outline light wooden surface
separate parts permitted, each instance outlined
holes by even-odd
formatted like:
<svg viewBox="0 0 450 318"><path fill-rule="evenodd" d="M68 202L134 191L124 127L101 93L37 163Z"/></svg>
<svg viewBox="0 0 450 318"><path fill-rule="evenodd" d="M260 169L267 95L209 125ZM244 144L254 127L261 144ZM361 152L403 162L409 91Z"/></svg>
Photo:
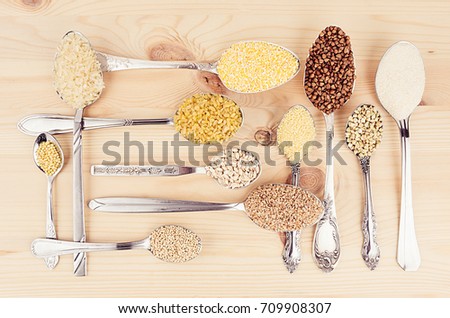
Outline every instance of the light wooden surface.
<svg viewBox="0 0 450 318"><path fill-rule="evenodd" d="M0 105L1 145L0 297L340 297L450 297L450 218L449 203L450 171L448 167L450 152L450 1L341 1L337 2L265 1L133 1L133 5L125 1L8 1L0 2ZM385 124L384 140L372 160L373 193L378 223L378 239L382 252L379 268L372 272L367 269L360 256L361 241L362 179L357 160L345 146L338 151L348 165L335 164L337 212L342 244L342 255L337 269L332 274L324 274L314 265L311 254L312 228L304 230L301 243L303 259L297 272L291 275L285 269L280 256L282 245L278 235L258 228L241 212L234 211L167 215L121 215L94 213L86 208L87 240L112 242L141 239L161 224L175 223L191 228L203 238L204 246L201 256L185 265L164 264L144 251L125 251L88 254L88 277L79 278L72 276L72 257L62 257L55 271L47 270L42 260L34 258L30 252L30 243L35 238L44 236L46 178L32 163L31 149L34 138L17 132L16 124L23 116L34 113L73 114L59 99L52 88L51 68L56 46L61 36L70 28L83 32L98 50L136 58L213 60L232 43L240 40L261 39L281 44L295 51L303 62L311 44L322 28L331 24L340 25L351 37L357 64L357 83L352 99L336 116L336 142L343 139L343 131L347 116L359 103L373 103L381 110ZM379 59L387 48L397 40L410 40L419 47L425 61L427 81L423 102L412 117L412 157L414 206L417 235L422 255L422 266L418 272L405 272L396 264L396 256L400 195L400 161L399 134L395 123L381 108L374 92L374 76ZM171 127L135 127L84 133L85 200L101 196L146 196L231 202L244 199L252 187L237 191L225 190L207 177L195 176L173 179L149 178L109 178L91 177L88 173L89 166L110 158L103 153L102 145L109 140L123 141L124 132L129 132L132 140L161 142L174 139ZM215 78L194 72L173 70L169 71L133 71L105 74L106 88L100 100L85 111L88 116L148 118L171 115L182 99L196 92L211 91L224 93ZM230 94L244 109L247 121L236 137L239 141L252 140L256 130L273 127L289 107L297 103L307 105L316 119L319 141L324 141L324 124L320 113L311 107L305 96L300 75L285 86L262 94L242 95ZM56 221L59 238L69 240L72 236L72 180L71 135L58 136L64 150L67 163L55 182ZM284 182L290 171L274 146L270 151L278 165L263 167L263 174L257 183ZM304 169L303 184L321 194L324 165ZM135 148L132 152L132 163L136 163L137 153ZM324 158L322 149L315 154L316 158ZM262 155L264 146L256 150ZM155 156L161 156L156 147Z"/></svg>

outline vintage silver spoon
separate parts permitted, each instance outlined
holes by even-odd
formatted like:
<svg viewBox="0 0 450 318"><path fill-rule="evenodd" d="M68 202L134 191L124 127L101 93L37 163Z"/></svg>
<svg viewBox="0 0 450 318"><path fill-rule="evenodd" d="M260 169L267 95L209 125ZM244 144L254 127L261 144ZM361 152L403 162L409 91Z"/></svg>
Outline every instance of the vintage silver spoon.
<svg viewBox="0 0 450 318"><path fill-rule="evenodd" d="M259 160L255 154L248 152L249 160L245 159L240 159L244 161L239 164L243 174L240 178L240 182L233 181L232 176L226 177L225 172L234 170L230 170L222 171L227 166L233 165L229 155L223 155L217 158L222 162L217 162L213 159L206 167L182 166L176 165L152 166L142 165L91 165L91 174L94 176L179 176L191 174L198 174L207 175L213 178L217 183L226 188L231 189L241 189L250 185L258 179L261 173L261 168ZM232 151L230 148L224 152Z"/></svg>
<svg viewBox="0 0 450 318"><path fill-rule="evenodd" d="M53 182L54 180L61 170L64 164L64 157L62 149L58 141L51 135L46 133L41 133L36 139L34 143L33 150L33 159L37 167L43 172L47 175L48 182L47 193L47 201L46 224L46 237L50 239L57 239L56 228L54 223L53 202ZM61 163L57 169L52 175L48 175L42 168L39 163L37 152L38 148L41 143L46 141L51 142L56 148L59 153L61 159ZM59 256L54 256L45 258L45 262L48 268L52 269L55 268L59 260Z"/></svg>
<svg viewBox="0 0 450 318"><path fill-rule="evenodd" d="M217 70L220 62L220 57L218 61L210 62L180 61L157 61L134 59L124 57L120 57L100 52L97 52L97 58L101 64L102 71L107 72L136 69L185 69L203 71L209 72L220 76ZM264 90L273 89L282 85L289 81L297 75L300 69L300 61L296 54L286 48L276 44L264 41L256 41L273 45L291 54L298 62L298 67L296 71L287 81L276 86L270 87ZM231 91L238 93L244 93L228 87L223 83L224 86ZM243 41L246 42L256 42L254 41Z"/></svg>
<svg viewBox="0 0 450 318"><path fill-rule="evenodd" d="M340 244L340 239L337 222L334 188L333 142L334 134L334 110L329 113L323 112L326 129L326 174L324 192L324 199L325 211L321 220L317 223L313 241L313 253L316 264L325 272L329 272L333 271L339 259L341 251ZM310 64L315 68L314 63L308 63L312 59L311 55L307 56L304 77L306 79L306 74L309 70ZM342 104L346 104L351 96L348 96ZM353 79L351 91L353 91L355 79ZM345 74L346 78L355 74ZM353 52L350 50L350 54L353 58ZM354 67L354 58L352 62ZM324 73L322 76L327 77ZM331 64L329 67L332 68ZM333 72L334 70L329 71Z"/></svg>
<svg viewBox="0 0 450 318"><path fill-rule="evenodd" d="M290 273L293 273L297 268L301 260L301 252L299 244L300 236L302 231L291 231L289 232L285 232L286 239L284 248L282 253L282 257L286 267ZM292 172L292 185L296 186L300 186L300 165L302 160L302 156L307 154L304 152L299 154L298 160L290 161ZM302 105L294 105L287 111L280 122L280 126L284 120L286 120L288 112L294 108L300 108L306 111L309 116L309 119L314 126L314 121L312 115L306 107ZM277 138L278 145L283 152L284 145L280 144L280 140ZM302 123L298 123L298 126L293 128L297 128L301 127ZM301 149L303 150L304 144Z"/></svg>
<svg viewBox="0 0 450 318"><path fill-rule="evenodd" d="M380 248L376 241L376 223L372 197L370 170L370 161L372 154L381 141L382 133L382 125L381 116L374 106L366 104L362 104L356 108L347 121L346 132L346 141L349 148L357 157L360 161L364 179L365 201L362 226L363 236L363 244L361 252L363 260L372 271L377 267L380 257ZM371 109L376 114L376 118L357 117L360 113ZM364 149L365 153L361 153L361 149L358 148L357 144L362 145L362 139L371 144ZM362 118L366 123L370 121L377 127L368 127L361 123ZM373 130L368 129L377 129L376 135Z"/></svg>
<svg viewBox="0 0 450 318"><path fill-rule="evenodd" d="M425 72L422 58L418 49L411 42L400 41L390 47L382 57L377 70L375 83L377 95L382 105L396 121L400 131L402 154L402 188L397 258L398 264L406 271L416 271L420 267L421 259L415 231L412 198L410 143L410 134L409 123L411 114L421 101L425 86Z"/></svg>
<svg viewBox="0 0 450 318"><path fill-rule="evenodd" d="M178 263L188 261L198 256L201 252L202 244L200 237L190 230L180 226L172 225L160 227L154 230L150 236L144 239L137 241L117 243L94 243L66 241L51 239L36 239L32 242L31 249L33 255L40 258L56 257L60 255L91 252L120 250L143 249L150 251L154 256L166 262ZM168 232L176 230L175 234L165 235L162 231ZM173 249L175 256L168 253L169 249ZM159 234L163 239L158 238ZM171 246L164 246L164 244L169 245Z"/></svg>
<svg viewBox="0 0 450 318"><path fill-rule="evenodd" d="M77 242L85 242L86 240L84 209L84 196L83 187L82 164L82 141L83 119L83 112L86 107L92 104L100 97L101 91L98 95L92 98L88 104L84 104L79 107L77 107L73 121L73 223L73 239ZM86 276L86 253L80 253L75 255L74 256L74 274L77 276ZM63 39L70 36L75 35L82 39L83 42L90 46L88 39L78 32L70 31L64 35ZM59 75L57 62L59 53L56 53L54 71L55 76ZM57 92L60 97L64 102L65 97L63 92ZM76 81L76 77L71 77L69 81Z"/></svg>

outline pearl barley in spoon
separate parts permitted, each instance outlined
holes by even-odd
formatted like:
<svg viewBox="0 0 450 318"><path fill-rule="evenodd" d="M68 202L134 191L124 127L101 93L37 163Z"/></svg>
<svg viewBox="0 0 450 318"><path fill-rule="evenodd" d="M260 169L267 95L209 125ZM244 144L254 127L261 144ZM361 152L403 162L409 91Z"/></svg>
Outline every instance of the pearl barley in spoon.
<svg viewBox="0 0 450 318"><path fill-rule="evenodd" d="M397 256L397 260L400 266L406 271L414 271L418 270L421 261L420 254L415 232L412 199L411 172L410 149L409 136L410 138L409 120L412 113L419 104L423 95L425 84L425 74L424 65L419 50L412 44L406 41L402 41L395 44L388 49L382 58L377 70L375 84L378 97L382 105L396 121L400 130L402 153L402 188L398 245Z"/></svg>

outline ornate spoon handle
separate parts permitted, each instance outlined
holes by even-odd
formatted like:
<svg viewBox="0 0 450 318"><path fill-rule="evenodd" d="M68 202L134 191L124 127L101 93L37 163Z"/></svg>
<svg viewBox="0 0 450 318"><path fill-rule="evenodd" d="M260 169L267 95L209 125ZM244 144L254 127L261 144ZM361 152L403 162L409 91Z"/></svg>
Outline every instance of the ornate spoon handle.
<svg viewBox="0 0 450 318"><path fill-rule="evenodd" d="M370 158L361 158L361 163L364 179L364 186L366 195L365 200L364 213L362 226L363 234L363 244L361 253L364 260L367 266L372 270L374 270L378 264L380 257L380 250L378 245L376 241L376 226L375 215L373 207L371 190L370 171Z"/></svg>
<svg viewBox="0 0 450 318"><path fill-rule="evenodd" d="M299 239L302 231L291 231L289 232L285 232L286 238L285 245L282 253L282 257L286 267L290 273L293 273L297 268L301 260L301 252L299 244ZM292 185L297 186L299 185L300 173L300 164L295 164L297 165L292 165Z"/></svg>
<svg viewBox="0 0 450 318"><path fill-rule="evenodd" d="M340 256L340 242L336 216L336 211L334 199L334 170L333 163L332 148L334 133L334 113L328 114L324 114L326 125L326 177L324 193L324 205L325 209L322 217L317 224L313 244L313 252L314 258L319 268L326 272L331 272L335 268Z"/></svg>

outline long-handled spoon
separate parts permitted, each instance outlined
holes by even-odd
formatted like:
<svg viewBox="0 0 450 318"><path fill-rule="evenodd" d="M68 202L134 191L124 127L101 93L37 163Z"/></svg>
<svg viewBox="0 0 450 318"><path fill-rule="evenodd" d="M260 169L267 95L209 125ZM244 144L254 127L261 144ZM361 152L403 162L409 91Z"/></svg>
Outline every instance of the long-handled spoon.
<svg viewBox="0 0 450 318"><path fill-rule="evenodd" d="M28 135L38 135L42 132L48 132L52 134L60 134L73 132L73 123L74 117L61 115L49 114L34 114L25 117L20 120L17 126L20 131ZM83 118L83 130L128 126L149 125L174 125L174 119L180 110L177 110L173 117L165 118L143 119L120 119L98 118ZM240 114L240 123L238 129L243 126L244 118L244 114L241 108L237 106ZM189 140L189 136L182 136ZM223 97L227 100L232 101L229 98ZM209 94L205 94L206 97Z"/></svg>
<svg viewBox="0 0 450 318"><path fill-rule="evenodd" d="M286 154L286 149L290 148L301 151L291 154L292 158L287 156L292 170L292 185L299 186L300 182L300 166L302 159L306 154L304 147L307 142L312 140L315 136L315 132L314 121L311 114L307 108L301 105L295 105L289 109L283 117L278 127L290 131L290 133L285 132L286 136L281 136L279 130L277 133L277 142L282 152ZM292 231L288 232L285 232L285 245L282 253L282 257L286 267L291 274L296 270L301 259L301 252L299 243L301 232L299 231ZM300 141L289 140L295 135L299 133L298 130L302 130L303 137L299 144L296 144ZM302 122L292 116L303 114L306 116L302 116ZM284 144L286 143L291 143L290 146Z"/></svg>
<svg viewBox="0 0 450 318"><path fill-rule="evenodd" d="M135 59L110 55L101 52L97 52L97 58L101 64L102 71L107 72L136 69L185 69L203 71L209 72L218 75L224 85L231 91L239 93L247 93L226 85L226 83L221 76L219 69L221 65L221 59L213 62L178 61L155 61ZM281 83L258 90L260 92L278 87L289 81L298 74L300 67L300 60L292 51L279 45L263 41L244 41L249 43L254 42L272 46L278 51L288 53L297 61L297 69L293 72L291 76ZM233 77L237 78L245 73L248 68L248 64L239 69L235 69L235 73ZM246 56L244 52L240 52L240 58L245 60ZM248 59L250 64L253 59ZM279 66L282 67L286 65L282 64ZM225 51L222 56L227 52Z"/></svg>
<svg viewBox="0 0 450 318"><path fill-rule="evenodd" d="M62 52L56 54L54 67L55 83L58 83L62 89L56 91L62 100L70 104L76 109L73 124L73 227L73 239L77 242L86 242L84 207L84 198L82 168L82 144L83 114L84 108L94 103L100 96L101 90L95 94L87 96L72 96L75 93L67 90L68 85L73 86L81 85L82 93L90 89L90 85L97 87L100 83L92 83L91 74L81 74L72 69L61 69L65 67L75 67L74 63L80 63L77 54L84 54L80 46L75 50L70 49L69 56L61 56ZM63 36L62 43L69 43L76 40L80 41L82 46L87 49L88 53L92 53L92 49L88 40L80 32L69 31ZM86 253L78 253L74 255L74 274L77 276L86 276ZM95 69L95 58L92 65L82 65L89 68L88 72L97 73L103 83L102 72ZM64 76L65 74L69 77L58 78L58 76ZM82 56L83 60L87 60L86 56ZM87 71L83 69L83 72Z"/></svg>
<svg viewBox="0 0 450 318"><path fill-rule="evenodd" d="M64 164L64 158L62 149L60 145L56 139L51 135L46 133L42 133L36 138L33 148L33 158L36 165L40 170L46 174L48 179L47 200L46 227L46 237L50 239L56 239L56 228L54 223L53 206L53 182L56 177L61 170ZM44 142L49 142L54 145L55 149L59 154L60 163L57 166L55 171L48 171L42 167L38 153L39 145ZM45 262L48 268L52 269L55 268L59 260L58 256L45 257Z"/></svg>
<svg viewBox="0 0 450 318"><path fill-rule="evenodd" d="M349 118L347 122L346 131L346 140L348 148L359 158L364 178L365 200L362 225L363 237L363 243L361 252L363 260L370 269L374 270L378 264L380 257L380 249L376 241L376 224L371 189L370 166L370 160L373 153L381 141L383 128L382 123L381 116L373 105L363 104L358 106Z"/></svg>
<svg viewBox="0 0 450 318"><path fill-rule="evenodd" d="M339 259L341 251L336 211L334 189L333 143L334 131L334 111L344 105L349 99L354 88L355 74L354 61L349 39L341 28L333 26L323 30L315 42L306 60L304 85L306 94L313 105L323 112L326 126L326 173L324 193L324 199L325 211L323 216L316 226L313 245L313 255L318 266L325 272L331 272L335 267ZM335 36L341 36L340 40L331 40ZM337 81L331 82L335 75L339 77Z"/></svg>
<svg viewBox="0 0 450 318"><path fill-rule="evenodd" d="M250 152L231 148L226 150L222 156L216 157L205 167L181 166L176 165L154 166L130 165L91 165L91 174L94 176L179 176L191 174L205 174L211 177L218 183L226 188L233 189L243 188L248 186L254 182L260 176L261 172L260 163L256 155ZM240 154L238 158L234 157L236 153Z"/></svg>
<svg viewBox="0 0 450 318"><path fill-rule="evenodd" d="M306 190L291 185L281 184L267 184L258 187L252 191L244 202L234 203L220 203L149 198L115 197L97 198L90 201L88 205L93 211L124 213L153 213L186 212L233 210L244 211L251 220L257 225L265 229L278 232L300 230L305 227L314 224L320 218L323 213L323 204L315 195ZM275 196L274 191L278 192L277 199L272 198Z"/></svg>
<svg viewBox="0 0 450 318"><path fill-rule="evenodd" d="M380 62L377 70L375 83L377 95L382 105L396 121L400 131L402 154L402 187L399 231L397 257L398 264L406 271L416 271L420 267L421 259L415 231L412 198L410 145L410 134L409 123L411 114L421 101L425 86L425 74L424 65L419 50L412 44L405 41L401 41L390 47L385 53Z"/></svg>
<svg viewBox="0 0 450 318"><path fill-rule="evenodd" d="M200 254L202 245L201 239L192 231L180 226L171 225L160 227L154 230L150 236L142 240L129 242L115 243L94 243L66 241L51 239L37 239L32 242L31 249L33 255L40 258L57 257L61 255L91 252L120 250L143 249L150 251L156 257L167 262L178 263L188 261L196 257Z"/></svg>

